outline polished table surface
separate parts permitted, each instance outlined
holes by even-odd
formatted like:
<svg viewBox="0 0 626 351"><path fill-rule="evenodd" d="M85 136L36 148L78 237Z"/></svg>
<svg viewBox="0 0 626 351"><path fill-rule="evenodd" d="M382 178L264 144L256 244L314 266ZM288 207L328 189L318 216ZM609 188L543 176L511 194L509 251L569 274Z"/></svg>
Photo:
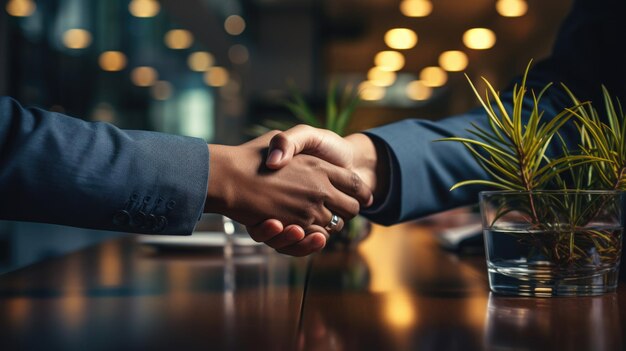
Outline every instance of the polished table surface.
<svg viewBox="0 0 626 351"><path fill-rule="evenodd" d="M441 250L437 244L435 234L440 227L432 225L405 224L387 228L375 226L370 237L355 250L327 252L308 258L290 258L263 249L224 255L222 250L171 252L156 252L136 243L132 236L105 242L93 247L0 276L0 350L22 349L101 350L163 349L184 350L545 350L623 350L626 327L626 285L621 282L617 293L594 297L568 298L515 298L489 294L484 257L480 255L459 255Z"/></svg>

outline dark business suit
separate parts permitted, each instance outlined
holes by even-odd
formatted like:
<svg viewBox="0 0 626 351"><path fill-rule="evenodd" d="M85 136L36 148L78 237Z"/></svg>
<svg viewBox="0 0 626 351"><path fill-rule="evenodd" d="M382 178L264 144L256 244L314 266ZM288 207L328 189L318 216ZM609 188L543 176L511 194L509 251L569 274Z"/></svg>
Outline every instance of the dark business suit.
<svg viewBox="0 0 626 351"><path fill-rule="evenodd" d="M208 148L204 140L143 131L125 131L104 123L89 123L70 117L37 109L25 109L12 99L0 96L0 219L41 222L108 230L148 233L173 234L190 234L203 210L208 180Z"/></svg>
<svg viewBox="0 0 626 351"><path fill-rule="evenodd" d="M466 130L474 123L489 131L485 112L480 108L465 114L434 122L410 119L371 130L366 133L386 145L391 157L391 189L385 201L376 208L366 211L366 215L378 222L390 224L415 218L447 209L477 202L477 191L482 190L479 186L463 187L450 192L450 187L460 180L489 178L460 143L434 143L433 140L453 136L473 137ZM605 85L613 95L626 103L626 30L623 25L626 8L626 0L575 0L571 12L561 27L551 56L534 66L529 76L528 86L537 92L550 81L558 85L550 89L541 102L546 120L573 104L558 84L563 81L582 101L593 101L596 108L602 109L601 84ZM576 143L577 135L572 124L565 127L563 135L573 147ZM520 83L518 77L501 95L510 110L513 84ZM559 149L553 148L547 154L555 154ZM527 103L533 98L529 94Z"/></svg>

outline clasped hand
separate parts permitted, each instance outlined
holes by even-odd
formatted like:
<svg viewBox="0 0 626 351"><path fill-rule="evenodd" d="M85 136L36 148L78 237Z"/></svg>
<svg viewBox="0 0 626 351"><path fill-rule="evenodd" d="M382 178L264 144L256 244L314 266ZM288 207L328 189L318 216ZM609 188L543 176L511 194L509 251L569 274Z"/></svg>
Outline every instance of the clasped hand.
<svg viewBox="0 0 626 351"><path fill-rule="evenodd" d="M356 216L361 208L371 205L373 198L371 188L374 177L364 169L358 168L351 143L331 132L306 126L298 126L282 133L273 131L240 146L209 145L210 153L209 182L205 211L220 213L246 225L253 240L265 243L282 253L298 256L306 255L323 248L329 235L341 229L346 221ZM326 228L334 214L341 220L331 229Z"/></svg>

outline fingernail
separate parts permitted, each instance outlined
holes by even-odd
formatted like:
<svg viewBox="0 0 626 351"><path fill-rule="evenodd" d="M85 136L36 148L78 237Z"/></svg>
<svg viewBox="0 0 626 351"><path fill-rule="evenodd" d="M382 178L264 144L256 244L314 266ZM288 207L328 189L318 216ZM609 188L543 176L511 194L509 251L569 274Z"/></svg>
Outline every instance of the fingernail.
<svg viewBox="0 0 626 351"><path fill-rule="evenodd" d="M368 202L367 201L366 207L370 207L373 204L374 200L373 195L370 195Z"/></svg>
<svg viewBox="0 0 626 351"><path fill-rule="evenodd" d="M271 164L276 165L280 162L283 156L283 154L282 150L278 149L272 150L267 160L267 164Z"/></svg>

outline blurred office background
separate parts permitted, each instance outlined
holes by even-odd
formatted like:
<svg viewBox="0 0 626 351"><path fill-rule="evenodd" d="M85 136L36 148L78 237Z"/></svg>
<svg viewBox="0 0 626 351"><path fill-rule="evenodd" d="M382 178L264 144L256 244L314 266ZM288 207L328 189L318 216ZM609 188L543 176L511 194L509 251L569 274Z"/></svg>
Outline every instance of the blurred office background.
<svg viewBox="0 0 626 351"><path fill-rule="evenodd" d="M521 72L530 59L539 59L548 54L558 27L569 8L570 0L187 0L116 0L98 1L76 0L3 0L0 12L0 95L8 95L27 105L60 112L86 120L110 122L122 128L153 130L200 137L209 142L235 144L249 139L255 126L267 120L292 118L282 104L291 81L321 116L325 108L325 95L331 80L360 87L362 101L349 127L349 131L357 131L409 117L436 119L463 112L477 104L464 76L464 72L481 87L479 77L483 76L499 87ZM0 272L84 246L117 234L22 223L0 222Z"/></svg>

